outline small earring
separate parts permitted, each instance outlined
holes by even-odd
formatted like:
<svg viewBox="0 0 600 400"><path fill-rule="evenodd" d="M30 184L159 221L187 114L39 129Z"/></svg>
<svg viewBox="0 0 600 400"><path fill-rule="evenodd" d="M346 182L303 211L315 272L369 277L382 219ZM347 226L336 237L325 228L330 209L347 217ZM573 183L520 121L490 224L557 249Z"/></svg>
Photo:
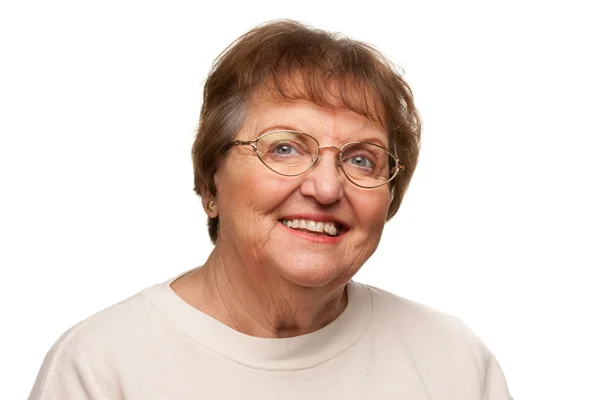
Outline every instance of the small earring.
<svg viewBox="0 0 600 400"><path fill-rule="evenodd" d="M214 212L216 209L216 203L212 200L210 200L207 205L207 210L210 212Z"/></svg>

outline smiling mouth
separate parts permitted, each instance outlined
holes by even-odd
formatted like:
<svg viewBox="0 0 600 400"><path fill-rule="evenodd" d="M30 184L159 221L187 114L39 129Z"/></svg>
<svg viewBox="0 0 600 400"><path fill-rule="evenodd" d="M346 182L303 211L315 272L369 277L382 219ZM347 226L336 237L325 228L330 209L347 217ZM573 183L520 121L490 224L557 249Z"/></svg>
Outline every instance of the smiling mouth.
<svg viewBox="0 0 600 400"><path fill-rule="evenodd" d="M317 221L302 219L296 219L290 220L286 219L282 219L278 221L287 227L295 230L305 232L316 235L327 236L335 237L340 235L343 232L344 228L342 225L335 222L327 222Z"/></svg>

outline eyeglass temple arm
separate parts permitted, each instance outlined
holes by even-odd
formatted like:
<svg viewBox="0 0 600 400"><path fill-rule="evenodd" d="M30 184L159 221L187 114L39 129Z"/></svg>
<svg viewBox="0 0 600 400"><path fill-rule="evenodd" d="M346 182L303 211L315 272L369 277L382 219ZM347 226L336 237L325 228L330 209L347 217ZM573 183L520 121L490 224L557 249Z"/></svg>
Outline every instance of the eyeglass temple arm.
<svg viewBox="0 0 600 400"><path fill-rule="evenodd" d="M246 141L236 140L232 142L230 142L224 150L224 152L226 152L230 150L231 148L232 147L236 145L251 145L254 147L255 147L254 143L259 139L253 139L255 140Z"/></svg>
<svg viewBox="0 0 600 400"><path fill-rule="evenodd" d="M259 139L253 139L255 140L247 141L243 141L237 140L230 144L233 145L250 145L257 141Z"/></svg>

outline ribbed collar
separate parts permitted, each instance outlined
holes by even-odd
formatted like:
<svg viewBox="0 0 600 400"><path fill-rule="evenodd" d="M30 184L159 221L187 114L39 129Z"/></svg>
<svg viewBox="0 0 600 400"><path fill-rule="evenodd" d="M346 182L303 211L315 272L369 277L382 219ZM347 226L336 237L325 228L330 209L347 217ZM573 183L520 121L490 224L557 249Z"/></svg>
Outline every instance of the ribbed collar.
<svg viewBox="0 0 600 400"><path fill-rule="evenodd" d="M323 363L339 355L354 346L366 333L372 322L373 309L371 294L368 287L353 281L346 283L348 300L346 308L338 318L320 330L304 335L288 338L263 338L250 336L235 330L188 304L173 291L169 285L181 275L145 290L141 295L153 306L165 313L170 321L184 334L198 343L232 361L252 368L270 370L296 370L309 368Z"/></svg>

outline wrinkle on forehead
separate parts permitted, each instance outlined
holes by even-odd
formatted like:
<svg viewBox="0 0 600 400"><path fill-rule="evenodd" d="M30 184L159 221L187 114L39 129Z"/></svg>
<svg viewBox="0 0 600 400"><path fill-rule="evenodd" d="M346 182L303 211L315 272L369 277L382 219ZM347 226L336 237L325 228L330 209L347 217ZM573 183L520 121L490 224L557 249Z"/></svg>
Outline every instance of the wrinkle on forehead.
<svg viewBox="0 0 600 400"><path fill-rule="evenodd" d="M378 124L350 110L326 108L305 100L264 100L251 106L244 126L241 131L241 138L248 140L255 138L266 132L280 129L300 131L314 136L321 145L331 145L340 146L348 142L361 141L366 141L378 143L384 146L388 145L389 139L388 134Z"/></svg>
<svg viewBox="0 0 600 400"><path fill-rule="evenodd" d="M346 76L342 74L338 76L308 76L308 71L296 71L295 73L282 77L275 75L265 81L263 85L255 90L250 99L250 104L256 104L265 101L290 101L305 100L324 108L330 109L334 111L351 111L364 117L370 121L374 122L386 131L386 119L383 102L378 92L366 82L351 76Z"/></svg>

